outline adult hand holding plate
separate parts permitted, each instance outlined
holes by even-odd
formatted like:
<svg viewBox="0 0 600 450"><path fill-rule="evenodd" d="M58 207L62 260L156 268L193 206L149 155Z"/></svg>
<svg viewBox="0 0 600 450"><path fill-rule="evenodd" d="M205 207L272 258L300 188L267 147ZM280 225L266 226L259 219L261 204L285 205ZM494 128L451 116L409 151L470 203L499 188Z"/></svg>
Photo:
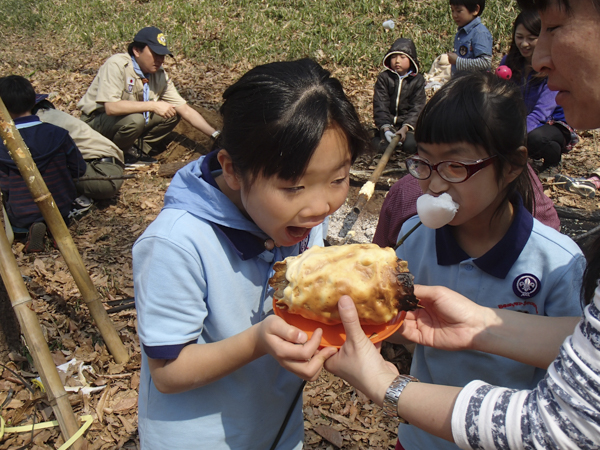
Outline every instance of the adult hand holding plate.
<svg viewBox="0 0 600 450"><path fill-rule="evenodd" d="M325 361L324 365L325 369L347 381L381 406L387 388L397 375L398 371L393 364L386 362L376 348L364 333L359 321L355 305L351 298L344 295L338 302L338 308L343 324L347 340L338 352Z"/></svg>

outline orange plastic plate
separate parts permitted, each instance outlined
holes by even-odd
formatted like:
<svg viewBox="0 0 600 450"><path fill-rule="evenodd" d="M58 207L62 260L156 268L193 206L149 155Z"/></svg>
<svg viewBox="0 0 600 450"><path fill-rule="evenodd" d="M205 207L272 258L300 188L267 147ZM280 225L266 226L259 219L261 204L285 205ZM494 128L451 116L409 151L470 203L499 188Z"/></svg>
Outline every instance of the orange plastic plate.
<svg viewBox="0 0 600 450"><path fill-rule="evenodd" d="M275 314L283 319L289 324L298 328L307 333L309 340L316 328L321 328L323 332L321 343L321 348L326 347L335 347L340 348L346 340L346 336L343 324L330 325L307 319L299 315L287 313L287 310L283 310L276 306L274 299L273 309ZM363 330L373 343L382 341L396 332L402 324L406 315L406 311L401 311L396 318L387 323L379 325L362 325Z"/></svg>

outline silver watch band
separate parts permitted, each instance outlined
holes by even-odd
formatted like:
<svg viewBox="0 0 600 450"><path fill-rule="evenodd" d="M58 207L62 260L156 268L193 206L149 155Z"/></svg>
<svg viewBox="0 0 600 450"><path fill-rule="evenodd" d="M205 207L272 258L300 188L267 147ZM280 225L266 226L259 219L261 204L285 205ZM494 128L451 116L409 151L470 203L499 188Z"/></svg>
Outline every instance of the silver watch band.
<svg viewBox="0 0 600 450"><path fill-rule="evenodd" d="M399 398L406 385L411 382L418 382L418 379L409 375L398 375L390 385L385 394L383 404L383 413L392 417L399 417L397 411Z"/></svg>

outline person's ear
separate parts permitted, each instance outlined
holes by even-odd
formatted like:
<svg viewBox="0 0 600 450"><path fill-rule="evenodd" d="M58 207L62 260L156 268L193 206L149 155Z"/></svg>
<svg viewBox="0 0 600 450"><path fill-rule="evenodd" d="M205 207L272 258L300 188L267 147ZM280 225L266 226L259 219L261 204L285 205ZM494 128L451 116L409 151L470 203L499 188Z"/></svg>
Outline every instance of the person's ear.
<svg viewBox="0 0 600 450"><path fill-rule="evenodd" d="M140 48L134 47L132 49L134 56L136 59L140 57L141 53L139 49Z"/></svg>
<svg viewBox="0 0 600 450"><path fill-rule="evenodd" d="M480 16L479 15L481 9L480 5L476 5L475 10L473 12L476 16Z"/></svg>
<svg viewBox="0 0 600 450"><path fill-rule="evenodd" d="M223 173L223 177L229 188L233 190L240 190L242 186L242 182L240 177L235 171L231 156L229 154L225 149L221 149L217 154L217 158L221 166Z"/></svg>
<svg viewBox="0 0 600 450"><path fill-rule="evenodd" d="M520 164L516 165L510 164L506 166L506 170L504 176L505 184L509 184L520 175L523 170L528 170L526 165L528 156L527 148L524 146L520 146L516 151L519 155L514 159L518 160Z"/></svg>

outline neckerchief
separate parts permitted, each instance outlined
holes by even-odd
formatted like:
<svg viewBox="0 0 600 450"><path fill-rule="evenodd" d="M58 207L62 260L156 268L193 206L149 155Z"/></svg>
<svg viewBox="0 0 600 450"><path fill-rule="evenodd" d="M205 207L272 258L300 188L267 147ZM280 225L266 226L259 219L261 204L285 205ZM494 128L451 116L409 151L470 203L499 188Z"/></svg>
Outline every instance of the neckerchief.
<svg viewBox="0 0 600 450"><path fill-rule="evenodd" d="M134 56L130 56L132 61L134 70L136 74L140 77L143 83L143 101L145 102L149 101L149 92L150 94L149 86L149 82L147 77L141 70ZM143 112L146 124L149 120L149 111Z"/></svg>

